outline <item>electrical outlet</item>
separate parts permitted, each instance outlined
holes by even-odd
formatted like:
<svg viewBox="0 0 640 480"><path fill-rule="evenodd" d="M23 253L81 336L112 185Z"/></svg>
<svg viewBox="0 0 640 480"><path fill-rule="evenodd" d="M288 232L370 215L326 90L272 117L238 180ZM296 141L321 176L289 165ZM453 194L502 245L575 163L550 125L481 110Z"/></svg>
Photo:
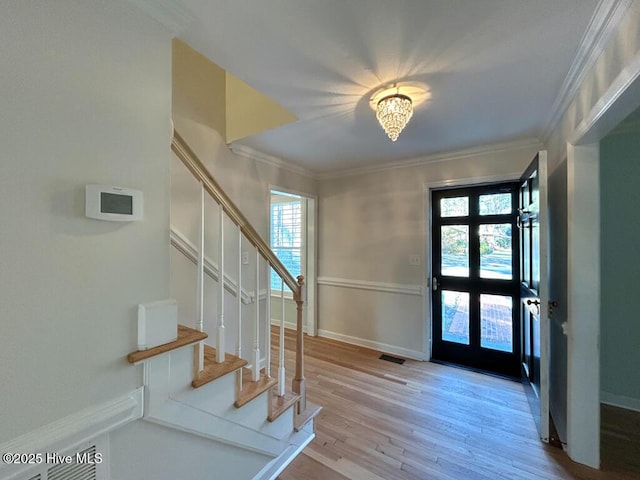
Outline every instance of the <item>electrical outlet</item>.
<svg viewBox="0 0 640 480"><path fill-rule="evenodd" d="M421 262L421 256L416 254L411 254L413 255L409 255L409 264L413 266L420 266Z"/></svg>
<svg viewBox="0 0 640 480"><path fill-rule="evenodd" d="M242 254L242 264L244 265L248 265L249 263L249 252L247 251L243 251Z"/></svg>

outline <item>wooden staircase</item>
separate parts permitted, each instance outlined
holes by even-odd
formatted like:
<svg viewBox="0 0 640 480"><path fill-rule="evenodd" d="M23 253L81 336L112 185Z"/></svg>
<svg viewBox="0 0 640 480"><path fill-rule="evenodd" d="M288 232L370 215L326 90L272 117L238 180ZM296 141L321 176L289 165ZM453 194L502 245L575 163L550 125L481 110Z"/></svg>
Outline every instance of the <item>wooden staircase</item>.
<svg viewBox="0 0 640 480"><path fill-rule="evenodd" d="M302 325L304 298L304 280L302 276L295 279L216 182L199 159L178 134L174 133L171 150L200 183L200 229L197 244L179 247L172 242L175 249L197 266L197 317L194 326L179 325L177 340L148 350L133 352L126 357L131 364L145 363L146 416L153 422L210 438L274 457L266 471L279 472L276 460L282 456L287 464L313 437L312 421L321 407L307 403L304 370ZM290 290L297 309L295 344L295 371L287 388L284 355L284 285ZM217 265L204 255L206 194L219 205ZM271 270L282 279L281 301L283 314L280 329L272 339L270 315L271 296L270 281L263 282L261 292L260 273L269 279ZM204 303L205 293L204 282L207 275L217 284L217 325L205 331ZM236 227L234 234L238 238L237 263L230 276L225 267L225 229L230 219ZM255 282L249 287L242 277L246 261L242 263L243 239L255 248ZM237 335L234 348L229 347L225 335L228 325ZM251 352L242 352L242 345L252 344ZM243 308L253 308L253 315L243 314ZM225 298L236 297L225 306ZM278 374L271 376L272 369Z"/></svg>
<svg viewBox="0 0 640 480"><path fill-rule="evenodd" d="M224 362L217 362L216 349L204 344L204 369L198 372L190 385L195 389L208 384L228 374L236 372L237 378L236 398L233 406L239 409L267 391L269 393L267 421L274 422L290 408L294 408L294 419L293 430L299 431L321 412L321 407L308 402L305 409L300 408L300 395L287 390L284 395L278 395L275 390L278 385L277 379L267 376L264 369L261 370L260 380L256 381L251 380L251 371L245 367L248 362L234 355L226 353ZM137 364L180 348L193 346L194 352L194 357L198 355L199 343L207 338L207 334L183 325L178 325L178 337L175 341L146 350L141 350L130 353L127 357L128 363Z"/></svg>

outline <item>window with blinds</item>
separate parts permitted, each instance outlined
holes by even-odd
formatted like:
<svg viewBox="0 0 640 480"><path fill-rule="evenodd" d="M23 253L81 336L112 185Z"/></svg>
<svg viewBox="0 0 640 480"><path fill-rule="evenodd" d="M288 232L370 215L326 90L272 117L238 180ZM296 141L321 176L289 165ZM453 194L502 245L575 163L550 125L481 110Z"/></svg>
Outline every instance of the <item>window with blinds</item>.
<svg viewBox="0 0 640 480"><path fill-rule="evenodd" d="M302 229L303 213L303 199L298 196L282 192L271 191L271 198L270 241L272 250L295 278L302 273L302 263L303 233ZM280 291L282 284L280 277L272 269L271 274L271 290ZM285 291L290 292L289 288L285 285Z"/></svg>

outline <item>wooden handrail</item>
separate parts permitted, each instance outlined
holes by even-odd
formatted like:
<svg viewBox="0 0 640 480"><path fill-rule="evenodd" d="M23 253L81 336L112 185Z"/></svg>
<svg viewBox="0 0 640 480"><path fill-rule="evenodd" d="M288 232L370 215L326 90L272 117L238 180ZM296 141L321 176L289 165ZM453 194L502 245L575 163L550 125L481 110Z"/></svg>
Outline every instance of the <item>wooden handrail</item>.
<svg viewBox="0 0 640 480"><path fill-rule="evenodd" d="M252 245L256 247L262 256L268 261L270 265L283 280L291 290L295 299L301 299L301 287L290 273L238 208L214 179L202 162L175 130L171 144L172 150L197 179L202 182L206 190L224 210L229 217L239 228Z"/></svg>
<svg viewBox="0 0 640 480"><path fill-rule="evenodd" d="M306 401L306 381L304 376L303 317L303 299L304 277L300 275L295 279L234 203L215 180L202 162L179 134L174 130L171 146L173 151L193 175L201 182L203 187L213 198L244 235L280 277L293 293L293 298L297 305L296 367L292 385L293 392L300 396L297 405L298 418L303 417L307 408ZM258 365L260 359L254 359L254 365ZM223 278L222 267L219 278ZM240 291L240 281L238 281L238 291ZM256 298L259 294L256 287Z"/></svg>

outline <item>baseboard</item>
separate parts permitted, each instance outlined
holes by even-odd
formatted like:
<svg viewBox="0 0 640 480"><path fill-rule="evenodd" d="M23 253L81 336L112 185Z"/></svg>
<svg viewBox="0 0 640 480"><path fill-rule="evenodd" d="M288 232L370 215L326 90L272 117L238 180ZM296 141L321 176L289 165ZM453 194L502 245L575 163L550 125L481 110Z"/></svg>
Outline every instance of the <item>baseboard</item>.
<svg viewBox="0 0 640 480"><path fill-rule="evenodd" d="M602 403L612 406L629 410L640 412L640 399L609 393L610 392L601 391L600 397Z"/></svg>
<svg viewBox="0 0 640 480"><path fill-rule="evenodd" d="M327 338L355 345L373 349L411 359L423 361L427 360L426 354L420 351L408 349L398 346L383 343L330 331L321 329L318 329L318 336Z"/></svg>
<svg viewBox="0 0 640 480"><path fill-rule="evenodd" d="M294 330L294 332L297 328L297 324L293 322L289 322L285 320L285 329ZM271 325L274 326L278 326L278 328L281 324L281 321L278 319L271 319ZM306 325L303 326L303 331L304 333L308 333L308 329Z"/></svg>
<svg viewBox="0 0 640 480"><path fill-rule="evenodd" d="M142 417L143 409L143 386L126 395L80 411L75 413L4 443L0 444L0 452L27 453L60 452L70 450L97 437ZM0 478L13 478L22 471L33 466L28 464L8 464L0 461Z"/></svg>

